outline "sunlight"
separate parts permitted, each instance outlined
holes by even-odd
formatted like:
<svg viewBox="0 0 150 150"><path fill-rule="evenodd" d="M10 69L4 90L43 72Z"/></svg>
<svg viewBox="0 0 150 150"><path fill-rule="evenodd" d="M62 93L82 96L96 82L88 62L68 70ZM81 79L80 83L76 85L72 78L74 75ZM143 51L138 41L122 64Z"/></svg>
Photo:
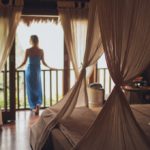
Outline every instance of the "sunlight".
<svg viewBox="0 0 150 150"><path fill-rule="evenodd" d="M50 21L46 23L42 22L34 22L29 25L31 26L27 26L25 23L21 22L19 24L16 34L16 55L20 57L17 57L16 60L16 65L20 64L23 59L24 55L24 51L31 46L29 42L30 36L34 34L38 35L39 39L39 47L44 50L45 54L45 59L49 66L57 68L63 68L63 56L64 50L63 52L64 46L64 37L62 28L60 24L56 24Z"/></svg>
<svg viewBox="0 0 150 150"><path fill-rule="evenodd" d="M58 69L63 69L64 65L64 36L62 27L60 23L57 24L49 21L47 22L32 22L28 27L24 22L20 22L17 29L16 36L16 67L21 64L24 58L25 52L25 50L31 47L29 40L31 35L35 35L36 34L39 38L39 47L44 50L44 55L46 63L51 67ZM56 84L56 80L61 81L63 76L61 72L58 72L58 79L56 79L56 72L52 70L52 85L51 83L52 88L50 88L50 76L49 72L45 72L45 78L46 80L45 85L45 89L44 91L44 75L42 71L41 76L42 82L42 86L43 94L45 92L46 104L48 106L50 106L50 100L49 100L51 96L50 94L50 90L52 90L52 100L55 100L55 104L56 102L56 94L58 89L58 98L60 99L62 96L62 87L62 82L59 83L59 87L56 90L57 85ZM24 83L23 76L20 75L20 99L20 103L23 103L24 89ZM21 69L21 71L25 69L27 64ZM49 69L41 65L42 69Z"/></svg>

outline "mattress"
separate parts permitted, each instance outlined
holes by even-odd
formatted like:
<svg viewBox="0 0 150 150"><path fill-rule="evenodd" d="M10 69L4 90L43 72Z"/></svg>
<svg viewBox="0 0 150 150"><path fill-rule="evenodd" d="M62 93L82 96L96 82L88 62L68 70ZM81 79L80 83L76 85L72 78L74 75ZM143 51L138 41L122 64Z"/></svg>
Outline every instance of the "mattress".
<svg viewBox="0 0 150 150"><path fill-rule="evenodd" d="M150 142L150 104L134 104L136 105L131 105L131 108L134 115L136 119L140 126L143 130L147 136Z"/></svg>
<svg viewBox="0 0 150 150"><path fill-rule="evenodd" d="M101 109L101 108L90 109L84 107L80 108L76 108L70 117L65 120L61 121L57 129L56 127L52 132L52 136L51 136L53 143L53 149L56 150L60 150L58 149L64 150L68 150L75 146L86 132L88 129L92 124L96 118L96 117ZM150 104L139 104L137 105L131 105L131 107L133 114L134 114L137 121L147 136L150 141Z"/></svg>
<svg viewBox="0 0 150 150"><path fill-rule="evenodd" d="M95 110L95 112L88 108L84 107L80 108L76 108L73 112L71 116L66 119L62 121L61 122L59 126L59 128L63 133L72 145L74 146L78 143L81 138L86 132L87 130L92 124L96 118L97 114L98 116L98 111L96 112Z"/></svg>

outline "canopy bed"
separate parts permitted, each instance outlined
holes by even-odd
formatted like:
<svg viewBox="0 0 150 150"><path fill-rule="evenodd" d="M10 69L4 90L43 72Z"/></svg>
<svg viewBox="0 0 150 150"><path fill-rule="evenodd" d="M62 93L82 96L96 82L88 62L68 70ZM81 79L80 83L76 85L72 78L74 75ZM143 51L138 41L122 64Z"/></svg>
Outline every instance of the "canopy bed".
<svg viewBox="0 0 150 150"><path fill-rule="evenodd" d="M131 109L121 88L132 80L138 75L142 73L146 67L150 64L150 24L149 20L150 14L149 5L150 7L150 1L146 0L125 0L121 1L115 0L91 0L88 16L88 22L85 46L85 51L82 69L78 70L76 58L77 54L78 45L76 41L78 38L76 30L77 20L86 19L86 16L83 9L78 9L78 11L70 9L65 10L59 9L60 17L64 31L67 48L75 70L77 81L70 91L68 92L60 102L51 108L45 110L36 124L35 123L31 129L30 141L33 150L41 150L49 136L49 135L53 133L53 142L57 144L57 134L60 135L57 128L61 128L61 134L65 131L65 135L71 135L66 133L70 130L72 138L67 138L72 145L69 149L85 150L101 150L99 149L112 150L148 150L150 146L149 139L138 122L138 116L136 120L133 114L136 113L134 108L132 113ZM103 51L104 51L109 71L112 78L115 84L115 86L101 111L95 117L93 116L94 120L87 120L91 117L86 118L86 115L81 115L82 118L81 125L83 120L90 123L81 137L79 137L80 131L75 132L70 129L72 128L77 130L81 127L74 127L74 123L68 121L69 117L75 113L79 119L80 118L77 114L78 106L82 112L84 107L88 107L88 100L86 84L86 79L90 73L87 73L89 66L93 66L96 62L98 58L102 55ZM72 133L78 134L74 137ZM67 127L64 128L64 122ZM63 137L61 141L65 141ZM68 126L70 124L73 126ZM60 149L59 147L55 149Z"/></svg>
<svg viewBox="0 0 150 150"><path fill-rule="evenodd" d="M58 150L66 150L73 149L73 148L79 141L96 118L96 117L101 110L101 107L96 107L92 109L89 109L85 107L81 107L83 108L77 108L73 111L72 115L68 117L65 121L60 122L60 124L55 127L52 131L48 139L47 140L45 147L42 149L45 150L51 149ZM134 115L137 121L142 129L146 134L149 140L150 140L150 104L144 105L136 104L138 105L131 105L131 108ZM93 140L94 143L96 137L94 137ZM83 118L82 116L84 115L85 117Z"/></svg>

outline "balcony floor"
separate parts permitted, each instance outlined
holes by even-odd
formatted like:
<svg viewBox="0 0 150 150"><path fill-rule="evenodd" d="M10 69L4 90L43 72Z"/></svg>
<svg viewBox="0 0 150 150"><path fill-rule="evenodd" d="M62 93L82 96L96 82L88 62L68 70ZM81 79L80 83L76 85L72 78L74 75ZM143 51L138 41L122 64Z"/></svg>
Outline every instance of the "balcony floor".
<svg viewBox="0 0 150 150"><path fill-rule="evenodd" d="M32 150L30 149L29 140L29 129L32 124L39 118L39 116L35 116L31 111L17 111L16 114L16 122L14 123L10 123L2 127L2 131L0 131L0 150Z"/></svg>

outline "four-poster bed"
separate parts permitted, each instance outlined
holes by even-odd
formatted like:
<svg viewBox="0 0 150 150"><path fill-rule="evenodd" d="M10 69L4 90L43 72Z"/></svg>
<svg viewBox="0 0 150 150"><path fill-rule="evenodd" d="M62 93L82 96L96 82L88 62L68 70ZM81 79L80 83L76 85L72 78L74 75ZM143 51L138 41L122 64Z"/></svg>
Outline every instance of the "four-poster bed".
<svg viewBox="0 0 150 150"><path fill-rule="evenodd" d="M51 149L58 150L66 150L73 149L73 148L79 141L82 137L86 131L90 126L98 114L101 110L101 109L102 108L98 107L93 109L81 108L76 108L73 113L65 122L60 122L62 123L55 128L54 128L50 134L49 138L48 138L44 148L42 149L45 150ZM150 104L144 105L136 104L138 105L131 105L131 108L134 115L137 121L142 129L146 134L149 140L150 140L149 118L150 118ZM83 118L82 115L87 116ZM93 138L93 143L95 140L95 138Z"/></svg>
<svg viewBox="0 0 150 150"><path fill-rule="evenodd" d="M88 23L85 47L85 51L83 65L81 71L77 70L76 53L77 50L76 45L76 32L73 32L75 27L73 23L82 18L75 15L76 14L80 14L69 9L65 10L59 10L61 20L65 35L65 40L69 54L76 72L77 81L73 87L60 102L51 108L45 110L39 120L31 129L31 134L30 139L33 150L41 150L53 129L58 127L63 122L67 122L68 118L77 110L77 107L82 106L81 110L88 105L88 100L86 88L86 74L88 67L94 64L104 51L109 71L114 82L115 86L101 111L98 114L91 125L87 128L85 132L74 145L72 149L83 150L87 150L91 149L96 150L104 149L107 150L111 149L116 150L142 150L140 149L148 150L150 146L150 143L148 138L136 120L133 114L124 94L120 88L128 83L138 75L141 74L150 63L149 56L150 58L150 23L148 19L150 16L150 12L149 8L150 4L148 0L141 1L133 0L126 0L122 1L114 0L93 0L90 4ZM67 136L67 131L62 130ZM86 117L82 114L82 120ZM71 124L69 121L67 125ZM76 117L77 112L75 114Z"/></svg>

